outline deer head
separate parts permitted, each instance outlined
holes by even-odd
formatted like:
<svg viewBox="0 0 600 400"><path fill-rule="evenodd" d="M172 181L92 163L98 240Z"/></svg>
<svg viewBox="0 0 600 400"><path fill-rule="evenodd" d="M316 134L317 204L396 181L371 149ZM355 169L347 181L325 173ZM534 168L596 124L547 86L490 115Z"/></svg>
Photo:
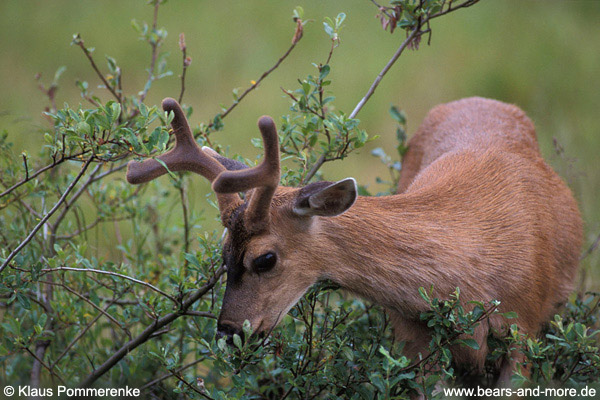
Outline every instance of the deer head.
<svg viewBox="0 0 600 400"><path fill-rule="evenodd" d="M311 260L310 248L316 239L313 232L317 218L335 216L344 212L354 204L357 196L356 182L351 178L336 182L316 182L301 188L279 187L280 174L279 143L274 121L268 116L261 117L258 122L264 145L264 159L260 165L250 168L239 162L223 157L209 147L200 148L195 141L180 105L174 99L168 98L162 102L163 110L174 113L172 127L177 142L172 150L158 157L171 171L190 171L200 174L210 181L217 197L222 224L228 230L223 246L223 259L227 269L227 286L218 324L218 335L231 337L234 333L241 334L243 322L249 320L255 333L269 332L313 284L326 276L322 260ZM132 161L128 164L127 179L132 184L145 183L168 172L163 165L154 159L148 159L142 162ZM238 194L245 193L244 200Z"/></svg>

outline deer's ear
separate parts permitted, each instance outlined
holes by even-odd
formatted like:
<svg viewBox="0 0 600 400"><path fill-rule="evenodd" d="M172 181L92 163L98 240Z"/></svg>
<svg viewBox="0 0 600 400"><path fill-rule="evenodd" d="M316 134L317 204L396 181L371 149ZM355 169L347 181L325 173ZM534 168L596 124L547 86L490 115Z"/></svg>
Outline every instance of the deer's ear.
<svg viewBox="0 0 600 400"><path fill-rule="evenodd" d="M300 216L325 216L329 217L341 214L350 208L354 203L357 197L357 190L356 181L352 178L348 178L334 183L328 182L318 182L308 185L300 190L293 209L294 213Z"/></svg>

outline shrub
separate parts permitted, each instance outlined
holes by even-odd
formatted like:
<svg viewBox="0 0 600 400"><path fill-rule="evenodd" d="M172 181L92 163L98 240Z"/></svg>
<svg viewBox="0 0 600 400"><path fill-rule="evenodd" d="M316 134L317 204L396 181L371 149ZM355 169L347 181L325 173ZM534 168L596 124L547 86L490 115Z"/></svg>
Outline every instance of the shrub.
<svg viewBox="0 0 600 400"><path fill-rule="evenodd" d="M420 292L432 310L422 315L433 331L429 355L414 361L402 356L402 344L394 342L387 318L380 308L346 296L328 282L320 283L305 296L267 340L234 340L234 348L215 340L215 315L220 308L225 270L220 257L221 233L204 231L201 216L190 212L187 199L189 176L172 172L167 189L155 183L134 187L113 176L124 169L128 159L152 157L165 151L172 143L168 127L172 116L143 103L154 81L172 74L160 49L168 34L154 23L133 26L150 48L152 61L146 85L136 94L127 95L122 89L122 71L117 61L107 56L107 73L101 72L93 51L78 34L71 43L80 49L96 73L108 101L93 93L87 81L76 82L85 105L55 107L61 67L50 85L42 88L50 103L46 115L51 127L40 132L45 142L34 157L13 147L5 131L0 136L0 217L2 250L0 272L1 316L0 369L7 382L35 387L58 385L119 387L134 386L157 398L176 398L180 392L191 398L405 398L411 390L421 390L429 397L442 395L434 390L438 380L461 384L452 364L451 345L476 346L467 336L499 306L493 299L463 308L458 289L446 300L432 298L424 289ZM290 113L280 118L281 151L294 167L282 170L282 184L299 185L322 177L322 164L342 160L377 136L369 136L356 117L379 83L378 78L351 113L339 111L329 90L331 65L346 15L342 13L323 22L331 46L312 73L284 92L291 102ZM490 362L514 348L524 349L531 378L519 373L516 382L579 385L597 381L599 375L598 336L598 297L594 295L569 302L564 316L556 316L545 336L539 339L522 336L514 327L506 341L494 341ZM406 47L417 48L422 35L430 34L430 20L478 2L474 0L458 2L401 0L378 8L382 28L406 33L406 38L390 61L390 67ZM274 69L279 67L301 39L306 23L302 8L295 8L291 47L265 73L244 91L233 90L231 105L193 131L198 142L225 151L214 139L231 113ZM120 256L114 259L100 258L89 243L89 230L112 221ZM405 153L405 115L394 106L389 112L397 123L398 158ZM390 192L395 188L401 163L378 148L374 153L390 170ZM182 226L165 226L160 216L169 212L175 196L183 216ZM182 33L178 43L182 53L180 102L185 92L185 73L191 62ZM150 3L157 11L162 2L155 0ZM361 194L369 195L367 188L361 187ZM188 116L194 111L186 105ZM205 213L215 214L210 206Z"/></svg>

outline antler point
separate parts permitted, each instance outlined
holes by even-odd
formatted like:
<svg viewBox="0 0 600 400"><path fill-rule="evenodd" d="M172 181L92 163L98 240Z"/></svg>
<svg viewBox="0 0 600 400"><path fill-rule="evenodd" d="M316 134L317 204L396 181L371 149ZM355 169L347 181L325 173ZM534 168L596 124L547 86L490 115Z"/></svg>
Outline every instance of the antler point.
<svg viewBox="0 0 600 400"><path fill-rule="evenodd" d="M260 117L258 123L259 129L266 129L273 128L275 127L275 123L271 117L267 115L263 115L265 116Z"/></svg>
<svg viewBox="0 0 600 400"><path fill-rule="evenodd" d="M168 97L162 100L162 107L164 111L170 111L175 109L180 106L179 105L179 104L175 99Z"/></svg>

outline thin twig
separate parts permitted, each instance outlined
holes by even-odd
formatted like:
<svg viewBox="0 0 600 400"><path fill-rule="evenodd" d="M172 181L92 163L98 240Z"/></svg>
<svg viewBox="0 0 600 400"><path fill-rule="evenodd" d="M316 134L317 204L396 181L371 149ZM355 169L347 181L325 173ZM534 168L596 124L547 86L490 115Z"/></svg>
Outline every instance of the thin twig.
<svg viewBox="0 0 600 400"><path fill-rule="evenodd" d="M61 376L57 374L35 354L27 347L23 348L41 365L48 370L51 374L51 375L57 377L64 385L64 381Z"/></svg>
<svg viewBox="0 0 600 400"><path fill-rule="evenodd" d="M50 369L53 370L55 365L67 354L70 350L87 332L104 314L99 312L93 320L88 323L84 329L80 331L76 337L67 345L63 351L50 365ZM104 311L107 312L110 307L115 303L115 299L109 303L109 304L105 306Z"/></svg>
<svg viewBox="0 0 600 400"><path fill-rule="evenodd" d="M41 280L37 282L43 283L54 286L59 286L78 297L87 303L108 318L112 322L120 328L131 338L131 335L127 328L124 326L112 316L105 311L85 296L71 288L66 284L49 281L41 281Z"/></svg>
<svg viewBox="0 0 600 400"><path fill-rule="evenodd" d="M364 106L373 94L383 78L406 48L417 35L420 30L420 24L414 28L406 39L402 43L388 62L382 70L377 76L365 95L359 102L349 116L349 119L354 119L358 113Z"/></svg>
<svg viewBox="0 0 600 400"><path fill-rule="evenodd" d="M173 372L171 371L170 373L166 374L161 377L147 383L140 387L140 391L144 390L157 384L173 376ZM177 369L176 372L179 373L205 360L201 358L197 360L196 360Z"/></svg>
<svg viewBox="0 0 600 400"><path fill-rule="evenodd" d="M184 184L183 177L177 190L179 191L182 210L182 214L184 225L184 252L189 254L189 245L190 227L188 218L189 218L188 214L187 195Z"/></svg>
<svg viewBox="0 0 600 400"><path fill-rule="evenodd" d="M8 256L0 267L0 273L7 267L12 260L33 238L39 230L59 208L66 199L69 194L83 175L92 161L92 156L84 164L78 174L68 187L54 206L40 221L33 229L30 233Z"/></svg>
<svg viewBox="0 0 600 400"><path fill-rule="evenodd" d="M154 79L154 71L156 63L158 45L159 47L160 37L154 42L149 41L152 48L151 58L151 62L150 67L148 71L149 75L148 76L147 82L140 96L140 104L144 101L148 93L149 88L151 83ZM156 32L158 14L158 10L160 5L160 0L154 0L154 12L153 17L152 32Z"/></svg>
<svg viewBox="0 0 600 400"><path fill-rule="evenodd" d="M191 306L199 299L211 290L225 272L225 269L222 265L215 273L201 288L197 290L181 305L180 309L156 320L139 335L125 344L108 359L80 383L79 387L89 387L99 378L103 375L122 359L130 352L148 340L152 334L184 315Z"/></svg>
<svg viewBox="0 0 600 400"><path fill-rule="evenodd" d="M112 94L122 106L122 99L120 95L113 89L97 66L89 50L85 47L83 39L78 35L76 36L75 42L82 50L89 61L92 67L105 86L107 90L109 90Z"/></svg>
<svg viewBox="0 0 600 400"><path fill-rule="evenodd" d="M182 377L180 375L178 372L174 372L173 375L176 378L186 386L203 397L210 400L214 399L199 389L195 387Z"/></svg>
<svg viewBox="0 0 600 400"><path fill-rule="evenodd" d="M0 198L1 198L10 193L22 185L35 178L41 174L49 170L65 161L73 159L77 159L84 154L83 153L80 153L67 157L60 158L60 159L53 162L52 163L41 168L26 178L16 183L12 186L1 193L0 194Z"/></svg>
<svg viewBox="0 0 600 400"><path fill-rule="evenodd" d="M225 118L243 99L247 95L252 91L269 75L285 60L296 46L300 39L300 37L297 41L293 41L291 45L288 49L277 61L273 66L266 71L248 88L222 113L219 115L221 119ZM214 124L214 120L207 125L207 128L211 128Z"/></svg>
<svg viewBox="0 0 600 400"><path fill-rule="evenodd" d="M65 200L64 204L66 204L64 208L50 227L52 247L55 241L55 235L60 225L70 209L72 204L74 204L80 196L84 193L87 188L92 182L94 177L99 171L102 168L103 164L99 163L90 174L87 180L73 195L69 200Z"/></svg>
<svg viewBox="0 0 600 400"><path fill-rule="evenodd" d="M127 162L124 162L124 163L110 169L111 170L106 171L103 173L96 176L92 179L90 183L93 183L100 180L109 175L115 172L117 172L127 167Z"/></svg>
<svg viewBox="0 0 600 400"><path fill-rule="evenodd" d="M195 316L200 317L213 319L217 319L217 318L213 313L204 311L195 311L191 310L193 311L187 311L186 310L185 315L190 316Z"/></svg>
<svg viewBox="0 0 600 400"><path fill-rule="evenodd" d="M594 252L596 248L600 245L600 235L599 233L595 240L585 252L581 255L579 260L580 262L584 260L586 258L592 253Z"/></svg>
<svg viewBox="0 0 600 400"><path fill-rule="evenodd" d="M323 153L317 160L308 173L304 176L302 180L302 184L306 184L318 171L321 167L326 161L326 157Z"/></svg>
<svg viewBox="0 0 600 400"><path fill-rule="evenodd" d="M184 33L181 33L179 39L179 45L182 52L182 65L181 84L181 88L179 97L177 102L181 103L182 101L185 90L185 80L187 69L191 63L191 58L187 57L187 50Z"/></svg>
<svg viewBox="0 0 600 400"><path fill-rule="evenodd" d="M87 272L91 272L99 274L109 275L119 277L147 287L156 292L169 299L177 305L178 301L175 298L161 290L151 284L137 279L126 275L114 272L95 269L82 268L64 267L57 267L50 269L41 269L39 273L50 273L58 271L66 271Z"/></svg>
<svg viewBox="0 0 600 400"><path fill-rule="evenodd" d="M364 106L373 94L375 90L385 75L393 65L408 45L417 37L431 30L424 31L420 31L423 25L428 25L431 20L462 8L470 7L478 2L480 0L468 0L454 7L453 8L451 3L446 10L442 10L435 14L428 16L425 20L420 20L410 34L402 43L383 69L377 76L365 95L359 102L349 116L350 119L355 118L358 113ZM382 8L375 1L374 3L380 8Z"/></svg>
<svg viewBox="0 0 600 400"><path fill-rule="evenodd" d="M28 166L27 159L26 155L23 152L22 156L25 170L25 180L28 180L29 178L29 170Z"/></svg>

